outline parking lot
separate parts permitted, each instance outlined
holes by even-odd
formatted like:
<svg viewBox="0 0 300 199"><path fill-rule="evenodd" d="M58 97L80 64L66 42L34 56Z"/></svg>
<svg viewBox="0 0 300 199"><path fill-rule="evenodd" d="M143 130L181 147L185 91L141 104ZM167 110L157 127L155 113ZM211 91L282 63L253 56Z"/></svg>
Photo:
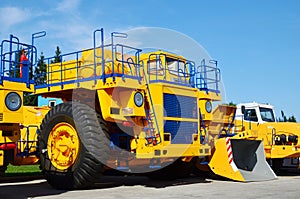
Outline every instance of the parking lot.
<svg viewBox="0 0 300 199"><path fill-rule="evenodd" d="M137 199L144 198L148 199L161 198L179 199L198 198L272 198L299 198L300 194L300 176L299 172L278 176L277 180L258 182L242 183L222 180L202 179L198 177L194 176L182 179L178 179L174 181L157 181L151 180L146 177L136 176L105 176L91 189L87 190L65 191L53 189L45 180L40 177L32 177L26 178L22 177L12 178L5 178L0 181L0 199L13 198L13 199L36 198L43 199L56 198L73 199L100 198L111 199L115 198L130 199Z"/></svg>

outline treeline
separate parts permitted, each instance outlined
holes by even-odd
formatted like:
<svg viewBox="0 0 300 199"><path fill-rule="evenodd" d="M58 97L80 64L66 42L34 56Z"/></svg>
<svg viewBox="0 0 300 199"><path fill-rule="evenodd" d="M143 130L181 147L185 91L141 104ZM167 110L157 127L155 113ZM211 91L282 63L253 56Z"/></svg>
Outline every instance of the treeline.
<svg viewBox="0 0 300 199"><path fill-rule="evenodd" d="M46 71L47 65L45 62L45 58L43 53L42 51L39 59L38 59L36 68L35 69L34 74L35 84L39 85L42 84L46 83ZM24 100L23 104L26 106L37 106L38 104L38 96L30 93L25 93L24 96ZM59 47L57 45L54 58L51 60L51 64L61 62L61 51ZM32 68L31 70L33 70Z"/></svg>

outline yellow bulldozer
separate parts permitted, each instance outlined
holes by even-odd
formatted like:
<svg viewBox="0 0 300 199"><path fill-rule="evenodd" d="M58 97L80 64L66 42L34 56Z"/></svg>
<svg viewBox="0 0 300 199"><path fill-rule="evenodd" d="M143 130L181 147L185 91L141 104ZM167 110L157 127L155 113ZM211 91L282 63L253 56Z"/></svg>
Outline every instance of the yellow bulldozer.
<svg viewBox="0 0 300 199"><path fill-rule="evenodd" d="M58 189L74 189L90 187L104 173L112 170L143 175L156 179L170 179L184 176L208 164L213 172L224 177L239 181L254 181L275 179L275 175L266 162L261 140L245 140L230 138L215 138L209 135L209 131L213 117L212 103L221 100L221 96L219 88L220 78L220 71L215 60L202 60L200 66L183 56L157 49L145 52L141 49L114 42L114 37L127 37L125 33L112 32L110 44L104 44L104 29L94 30L94 46L90 49L82 50L61 55L59 63L51 63L53 57L45 58L46 70L39 78L46 81L36 81L34 87L34 94L46 97L60 98L64 102L51 108L44 117L39 128L37 147L40 167L49 184Z"/></svg>
<svg viewBox="0 0 300 199"><path fill-rule="evenodd" d="M242 126L246 137L252 137L264 140L265 155L272 167L274 171L279 172L281 168L283 168L284 159L286 159L286 162L291 162L295 164L290 166L299 166L300 150L300 144L299 140L300 132L300 124L295 122L278 122L275 113L273 105L253 102L254 103L242 103L237 105L236 118L236 126Z"/></svg>
<svg viewBox="0 0 300 199"><path fill-rule="evenodd" d="M214 110L213 117L213 122L210 126L211 129L210 134L217 138L224 137L230 137L235 139L252 140L263 140L265 156L268 162L272 167L275 172L280 172L284 165L292 167L299 167L300 147L299 137L300 127L300 123L290 122L277 122L277 121L273 105L254 102L250 103L241 103L234 106L224 105L220 105ZM218 120L223 120L224 123L217 123Z"/></svg>

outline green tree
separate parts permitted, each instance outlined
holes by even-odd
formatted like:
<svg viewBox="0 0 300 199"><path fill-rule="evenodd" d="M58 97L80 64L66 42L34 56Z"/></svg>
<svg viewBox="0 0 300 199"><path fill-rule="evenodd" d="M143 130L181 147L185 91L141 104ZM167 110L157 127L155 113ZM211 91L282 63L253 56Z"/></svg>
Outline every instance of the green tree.
<svg viewBox="0 0 300 199"><path fill-rule="evenodd" d="M231 101L228 105L231 106L236 106L236 104L235 103Z"/></svg>
<svg viewBox="0 0 300 199"><path fill-rule="evenodd" d="M292 115L293 116L288 117L287 118L282 110L281 112L281 117L279 117L277 121L280 122L297 122L296 118Z"/></svg>
<svg viewBox="0 0 300 199"><path fill-rule="evenodd" d="M287 119L289 120L287 121L292 122L297 122L295 117L293 115Z"/></svg>
<svg viewBox="0 0 300 199"><path fill-rule="evenodd" d="M45 84L46 82L46 68L47 66L44 59L46 58L44 57L43 53L42 51L39 59L37 63L37 66L35 70L35 83L38 85Z"/></svg>
<svg viewBox="0 0 300 199"><path fill-rule="evenodd" d="M44 60L45 58L43 54L43 52L41 52L41 54L34 72L35 74L35 84L39 85L47 83L46 82L46 65ZM31 106L37 106L38 104L38 96L30 93L24 93L24 105Z"/></svg>
<svg viewBox="0 0 300 199"><path fill-rule="evenodd" d="M57 63L61 62L61 51L58 45L56 48L54 59L52 60L51 61L52 65L53 63Z"/></svg>

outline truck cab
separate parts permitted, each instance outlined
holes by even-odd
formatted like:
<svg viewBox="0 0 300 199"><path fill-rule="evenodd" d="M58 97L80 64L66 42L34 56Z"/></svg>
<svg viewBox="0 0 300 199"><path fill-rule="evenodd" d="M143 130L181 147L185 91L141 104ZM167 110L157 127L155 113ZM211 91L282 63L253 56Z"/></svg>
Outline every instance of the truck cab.
<svg viewBox="0 0 300 199"><path fill-rule="evenodd" d="M260 124L262 124L268 122L276 122L276 117L273 106L269 104L261 104L254 102L252 103L248 103L238 104L237 106L236 115L237 119L241 118L242 116L245 121L247 121L256 122ZM243 111L241 110L244 109Z"/></svg>

